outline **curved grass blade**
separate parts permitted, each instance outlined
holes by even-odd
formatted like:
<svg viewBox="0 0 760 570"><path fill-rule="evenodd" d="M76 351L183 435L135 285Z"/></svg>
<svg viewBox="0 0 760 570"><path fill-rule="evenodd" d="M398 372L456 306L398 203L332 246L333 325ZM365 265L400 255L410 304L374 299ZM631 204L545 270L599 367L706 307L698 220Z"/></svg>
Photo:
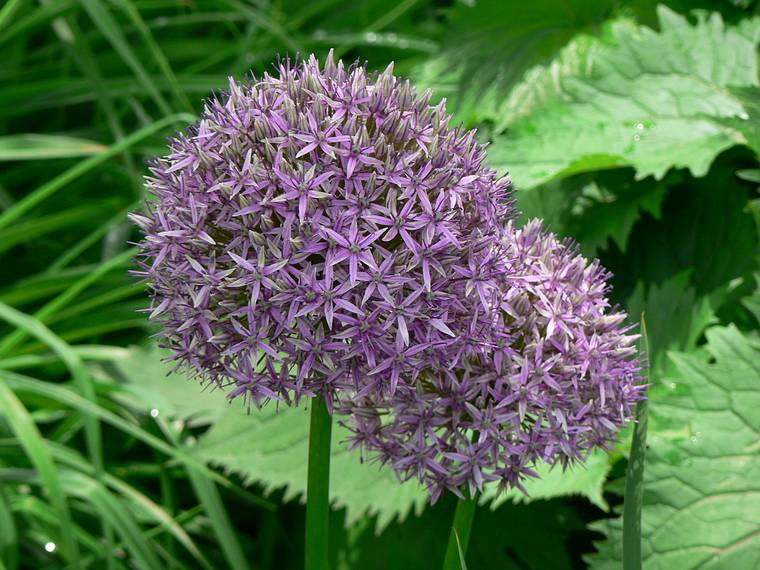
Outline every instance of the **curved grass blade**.
<svg viewBox="0 0 760 570"><path fill-rule="evenodd" d="M75 0L57 0L57 1L42 5L37 7L27 15L17 21L14 25L7 27L4 33L0 34L0 44L4 43L14 38L19 35L29 31L33 31L47 25L53 20L62 14L70 10L75 4ZM8 4L3 7L3 11L7 9ZM3 24L7 26L7 19ZM4 26L0 25L0 30Z"/></svg>
<svg viewBox="0 0 760 570"><path fill-rule="evenodd" d="M255 25L266 29L270 34L278 39L293 53L298 53L303 51L298 43L288 32L285 28L262 11L254 8L249 4L236 0L221 0L221 3L240 13L245 14Z"/></svg>
<svg viewBox="0 0 760 570"><path fill-rule="evenodd" d="M234 529L225 509L215 483L191 465L186 465L187 472L192 486L211 523L212 527L229 567L241 570L247 570L249 567ZM175 446L182 445L170 426L159 417L155 418L162 431Z"/></svg>
<svg viewBox="0 0 760 570"><path fill-rule="evenodd" d="M114 528L124 541L140 567L152 570L163 570L163 566L148 542L143 535L140 526L129 509L97 480L75 471L67 470L63 474L67 490L73 495L84 499L91 503L101 515Z"/></svg>
<svg viewBox="0 0 760 570"><path fill-rule="evenodd" d="M96 403L96 394L87 369L78 354L74 352L68 344L63 341L42 323L38 320L0 302L0 319L4 320L43 342L55 352L70 371L74 383L83 396L91 402ZM85 425L87 444L91 460L98 474L103 472L103 455L101 434L97 418L89 417Z"/></svg>
<svg viewBox="0 0 760 570"><path fill-rule="evenodd" d="M14 496L12 504L14 511L22 513L25 520L32 518L36 519L49 528L56 528L61 524L55 511L46 503L33 494L19 495ZM103 549L102 542L86 531L79 525L75 524L73 531L78 543L91 552L97 552ZM0 479L23 482L27 484L40 485L40 481L33 470L27 474L21 473L21 469L13 473L8 469L0 470ZM41 547L50 537L40 535L36 541ZM86 567L86 563L81 565Z"/></svg>
<svg viewBox="0 0 760 570"><path fill-rule="evenodd" d="M132 424L113 412L87 400L65 386L42 381L16 373L0 370L0 377L6 386L16 391L35 394L42 397L52 399L88 415L94 416L120 430L133 436L149 446L168 455L178 462L194 466L207 477L227 488L233 487L229 481L220 474L210 469L202 462L182 449L176 448L141 428ZM246 492L247 497L253 504L269 510L277 508L272 502Z"/></svg>
<svg viewBox="0 0 760 570"><path fill-rule="evenodd" d="M79 568L79 549L73 534L73 520L58 472L46 443L29 413L8 384L0 382L0 408L14 433L21 443L47 491L49 499L59 518L63 555L75 568Z"/></svg>
<svg viewBox="0 0 760 570"><path fill-rule="evenodd" d="M0 254L5 252L18 244L29 243L33 240L52 232L67 228L85 225L99 218L113 210L115 204L111 201L87 204L70 208L42 216L20 221L10 227L0 230Z"/></svg>
<svg viewBox="0 0 760 570"><path fill-rule="evenodd" d="M74 384L85 398L93 403L97 402L95 391L88 371L80 357L68 345L37 319L4 304L0 302L0 318L12 324L21 330L43 342L58 355L71 374ZM89 416L84 419L85 438L90 459L93 465L96 478L102 482L105 470L104 465L102 442L102 435L98 419L94 417ZM112 552L112 532L107 519L103 515L103 530L106 541L107 551Z"/></svg>
<svg viewBox="0 0 760 570"><path fill-rule="evenodd" d="M80 293L90 285L115 268L120 266L128 261L138 252L138 248L131 248L105 261L79 279L56 297L47 303L34 314L34 318L44 323L50 316L73 300ZM0 342L0 357L6 356L14 348L28 336L26 332L21 330L16 330Z"/></svg>
<svg viewBox="0 0 760 570"><path fill-rule="evenodd" d="M467 567L465 559L465 554L462 548L461 542L460 540L458 531L453 528L459 557L460 566L461 570L467 570Z"/></svg>
<svg viewBox="0 0 760 570"><path fill-rule="evenodd" d="M66 266L99 240L101 238L106 235L111 228L125 220L128 212L132 211L138 207L139 203L134 202L91 232L70 248L67 249L60 257L50 264L45 272L47 274L55 274Z"/></svg>
<svg viewBox="0 0 760 570"><path fill-rule="evenodd" d="M193 107L180 85L166 57L147 26L135 5L129 0L116 0L117 5L127 14L151 53L159 69L164 76L169 86L176 101L189 111L194 111Z"/></svg>
<svg viewBox="0 0 760 570"><path fill-rule="evenodd" d="M167 116L152 123L136 131L110 147L105 151L82 161L36 189L5 211L0 216L0 228L4 228L16 220L29 210L74 180L85 174L117 154L122 152L136 143L161 130L177 122L191 122L195 120L196 116L186 113L180 113Z"/></svg>
<svg viewBox="0 0 760 570"><path fill-rule="evenodd" d="M164 509L138 490L121 479L107 473L104 479L106 486L138 505L155 518L158 526L148 531L143 532L144 538L149 539L159 534L161 530L167 530L194 557L200 566L207 570L213 570L213 567L198 548L182 526L180 517L173 518ZM46 440L52 455L57 463L90 476L94 474L94 469L81 455L71 448L53 441ZM97 555L101 556L105 554L101 542L96 542L94 549L86 539L88 535L84 537L77 533L80 542L88 546ZM14 446L18 443L14 438L0 440L1 447ZM30 483L39 483L38 477L37 480L25 480ZM1 477L4 471L0 470L0 480L8 477ZM122 544L116 544L115 548L121 548ZM67 479L62 482L67 485Z"/></svg>
<svg viewBox="0 0 760 570"><path fill-rule="evenodd" d="M124 34L120 25L107 9L107 5L99 0L80 0L83 7L98 28L126 64L133 72L140 83L142 83L161 112L167 116L173 111L164 98L148 72L144 68L139 58L132 49Z"/></svg>
<svg viewBox="0 0 760 570"><path fill-rule="evenodd" d="M623 512L623 570L642 570L642 512L646 445L648 400L640 400L637 405L635 414L636 418L632 439L632 444L626 476ZM643 351L648 357L649 349L645 318L642 313L641 322Z"/></svg>
<svg viewBox="0 0 760 570"><path fill-rule="evenodd" d="M461 567L464 567L464 557L468 547L474 516L476 511L479 497L476 493L472 498L458 498L453 521L442 568L445 570L457 570Z"/></svg>
<svg viewBox="0 0 760 570"><path fill-rule="evenodd" d="M130 350L122 347L106 345L85 345L83 344L70 346L71 350L83 361L104 362L111 362L125 358L130 354ZM33 354L21 355L0 360L0 369L9 370L16 370L48 365L60 362L60 357L53 353L45 354Z"/></svg>
<svg viewBox="0 0 760 570"><path fill-rule="evenodd" d="M18 532L16 526L15 519L9 503L7 493L1 485L0 488L0 529L4 529L0 536L0 564L4 563L11 568L16 568L18 565L19 552L18 554Z"/></svg>
<svg viewBox="0 0 760 570"><path fill-rule="evenodd" d="M0 161L29 160L39 160L87 156L104 151L107 147L97 142L69 136L41 134L19 134L0 137Z"/></svg>
<svg viewBox="0 0 760 570"><path fill-rule="evenodd" d="M6 27L17 11L22 5L23 0L9 0L0 10L0 30Z"/></svg>

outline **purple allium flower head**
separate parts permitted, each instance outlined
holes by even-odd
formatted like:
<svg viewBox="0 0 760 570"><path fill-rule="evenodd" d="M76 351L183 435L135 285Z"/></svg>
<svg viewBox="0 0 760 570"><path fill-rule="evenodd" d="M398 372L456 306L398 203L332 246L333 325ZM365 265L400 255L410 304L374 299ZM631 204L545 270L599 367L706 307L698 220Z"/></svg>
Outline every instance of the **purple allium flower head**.
<svg viewBox="0 0 760 570"><path fill-rule="evenodd" d="M355 392L358 398L412 393L419 378L444 373L457 330L482 320L483 315L472 317L465 290L484 296L495 286L479 276L464 277L469 268L478 273L478 264L512 215L509 180L482 166L486 154L473 132L450 127L444 104L430 106L430 92L419 95L409 83L395 78L392 67L373 75L359 65L345 66L329 57L321 67L313 56L297 65L283 60L277 72L242 84L231 80L228 92L207 102L199 123L171 141L171 154L153 164L148 186L155 199L147 204L147 213L131 216L144 233L140 273L152 290L151 317L163 323L163 343L173 350L176 360L205 381L232 386L231 397L242 395L257 405L269 399L296 401L303 396L323 395L331 407L341 393Z"/></svg>
<svg viewBox="0 0 760 570"><path fill-rule="evenodd" d="M455 329L459 338L448 349L456 354L437 375L421 375L414 386L405 385L392 393L371 393L343 402L341 411L352 416L346 423L353 432L352 443L393 467L401 479L418 478L428 486L434 501L445 488L461 496L462 489L481 490L485 482L496 481L503 487L523 488L520 480L535 475L533 468L539 460L564 466L585 459L592 449L609 447L618 429L632 416L635 403L643 397L639 360L633 345L637 337L624 322L626 314L609 306L606 298L608 273L595 261L589 264L570 242L561 242L535 221L518 230L510 222L496 244L473 266L454 269L468 280L469 299L473 299L470 325Z"/></svg>

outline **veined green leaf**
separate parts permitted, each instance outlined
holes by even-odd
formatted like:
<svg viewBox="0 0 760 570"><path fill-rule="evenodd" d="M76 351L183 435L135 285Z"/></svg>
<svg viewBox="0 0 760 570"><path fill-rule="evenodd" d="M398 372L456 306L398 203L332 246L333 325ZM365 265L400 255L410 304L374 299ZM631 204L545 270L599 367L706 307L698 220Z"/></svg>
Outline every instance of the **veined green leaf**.
<svg viewBox="0 0 760 570"><path fill-rule="evenodd" d="M306 488L306 465L309 425L309 416L306 409L279 407L274 402L261 410L252 410L249 417L241 404L228 404L223 390L205 389L177 374L167 378L172 365L159 362L168 353L154 349L135 350L129 358L115 362L122 378L128 380L123 386L136 404L157 409L161 417L179 417L190 421L192 425L212 424L211 428L189 452L197 457L240 475L248 482L258 482L270 490L284 487L286 500L302 496ZM394 518L404 519L411 512L421 512L427 501L427 493L413 482L399 484L391 468L379 469L377 465L361 463L358 453L349 452L344 442L349 433L337 423L333 429L331 476L331 495L335 507L347 507L347 524L353 524L366 514L377 514L377 529L385 528ZM494 508L508 499L518 502L571 495L582 495L602 508L607 508L600 491L609 467L606 453L596 453L590 458L587 464L565 471L539 466L542 478L526 482L530 497L512 491L497 497L495 488L490 488L483 494L482 503L491 501Z"/></svg>
<svg viewBox="0 0 760 570"><path fill-rule="evenodd" d="M670 393L650 402L650 410L665 414L688 431L688 436L681 438L662 438L650 432L645 468L642 520L644 564L645 568L701 568L705 569L752 568L760 564L760 537L757 514L760 510L760 414L760 344L757 338L746 336L733 327L713 327L707 331L708 349L715 360L707 365L701 357L677 352L669 354L677 371L664 382L673 387ZM594 570L620 569L622 538L621 519L612 519L592 524L592 528L607 534L608 540L598 545L599 553L589 558Z"/></svg>
<svg viewBox="0 0 760 570"><path fill-rule="evenodd" d="M749 19L736 26L726 26L717 13L699 15L696 25L690 24L687 19L662 6L658 10L660 28L658 32L625 20L616 21L602 39L582 38L566 48L554 64L530 71L494 115L504 135L497 136L488 154L491 164L500 169L509 169L518 188L527 189L552 179L586 171L627 166L635 167L639 179L650 175L660 179L669 168L688 168L696 176L704 175L715 157L722 151L746 140L739 131L726 125L723 119L744 116L746 112L741 102L727 90L726 86L755 86L758 82L757 42L760 37L760 19Z"/></svg>
<svg viewBox="0 0 760 570"><path fill-rule="evenodd" d="M535 470L539 473L539 478L526 481L525 485L529 493L528 497L517 489L510 489L502 494L498 494L495 486L487 487L482 496L481 503L491 502L491 508L495 508L507 501L520 503L563 496L582 496L603 510L607 510L608 506L603 497L603 486L610 468L610 462L607 453L598 450L592 454L584 464L574 466L563 471L561 467L553 468L545 464L538 465Z"/></svg>
<svg viewBox="0 0 760 570"><path fill-rule="evenodd" d="M506 3L500 0L485 0L476 2L458 2L446 13L450 23L445 40L435 56L427 58L411 75L417 84L432 89L435 97L446 97L450 109L457 119L469 126L481 126L484 121L492 121L500 125L504 120L503 114L520 107L502 105L504 100L528 69L552 59L561 48L580 34L591 32L608 17L615 3L608 0L576 0L572 2L559 2L555 0L535 0L529 3Z"/></svg>

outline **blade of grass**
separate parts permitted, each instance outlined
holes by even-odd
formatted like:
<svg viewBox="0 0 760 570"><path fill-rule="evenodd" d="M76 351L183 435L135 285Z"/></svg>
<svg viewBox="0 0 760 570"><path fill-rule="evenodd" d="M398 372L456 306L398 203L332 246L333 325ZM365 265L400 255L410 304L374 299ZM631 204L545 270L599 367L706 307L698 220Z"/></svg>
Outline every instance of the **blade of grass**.
<svg viewBox="0 0 760 570"><path fill-rule="evenodd" d="M149 136L177 122L191 122L195 120L195 116L185 113L179 113L162 118L136 131L121 141L111 146L105 151L82 161L32 192L0 215L0 228L4 228L35 206L74 180L90 171L110 158Z"/></svg>
<svg viewBox="0 0 760 570"><path fill-rule="evenodd" d="M120 25L107 9L107 5L99 0L80 0L81 3L88 15L125 63L132 71L148 92L162 114L167 115L173 112L148 72L144 68L139 58L133 51L123 33Z"/></svg>
<svg viewBox="0 0 760 570"><path fill-rule="evenodd" d="M37 427L25 407L8 384L0 382L0 409L8 422L11 429L21 443L45 487L49 499L59 518L62 543L62 552L64 556L75 568L79 568L79 549L72 531L73 521L56 466L53 461L49 450Z"/></svg>
<svg viewBox="0 0 760 570"><path fill-rule="evenodd" d="M101 263L94 269L75 282L65 290L34 313L33 317L43 323L59 310L68 304L90 285L115 268L120 266L128 261L138 252L138 248L131 248L120 254ZM0 358L7 356L9 352L27 337L27 333L22 330L17 330L6 336L0 344Z"/></svg>
<svg viewBox="0 0 760 570"><path fill-rule="evenodd" d="M227 514L218 490L214 483L192 466L187 466L187 472L193 489L210 521L215 535L229 567L244 570L250 568L244 555L233 526Z"/></svg>
<svg viewBox="0 0 760 570"><path fill-rule="evenodd" d="M18 564L18 533L13 512L11 510L10 504L8 500L8 494L4 488L0 485L0 529L4 529L0 536L0 563L5 562L8 567L15 568Z"/></svg>
<svg viewBox="0 0 760 570"><path fill-rule="evenodd" d="M289 51L294 54L301 52L300 46L282 26L267 15L264 11L254 9L253 7L238 0L220 0L222 4L229 6L236 11L244 14L249 18L252 23L265 29L273 36L282 41Z"/></svg>
<svg viewBox="0 0 760 570"><path fill-rule="evenodd" d="M3 115L7 117L75 105L98 100L97 94L92 88L92 84L84 78L71 77L69 78L50 78L31 80L24 84L4 86L0 93L0 109ZM211 73L206 75L182 75L177 77L184 91L204 97L216 89L224 89L227 85L226 77L218 74ZM109 96L130 101L130 97L143 97L148 95L144 87L129 76L124 77L109 77L103 80L103 89ZM155 76L152 81L162 90L169 90L164 77ZM143 113L140 119L146 122L150 119Z"/></svg>
<svg viewBox="0 0 760 570"><path fill-rule="evenodd" d="M113 201L97 203L84 204L35 218L19 221L11 227L0 230L0 254L19 244L30 243L34 239L52 232L58 231L72 226L85 225L93 219L113 210Z"/></svg>
<svg viewBox="0 0 760 570"><path fill-rule="evenodd" d="M460 566L461 570L467 570L467 567L465 559L465 554L461 544L458 532L454 528L454 534L456 539L457 549L458 550Z"/></svg>
<svg viewBox="0 0 760 570"><path fill-rule="evenodd" d="M163 566L143 534L140 527L131 511L100 482L96 479L87 476L82 473L67 469L62 472L62 478L70 494L81 498L91 503L99 514L115 529L125 543L140 568L144 568L152 570L163 570Z"/></svg>
<svg viewBox="0 0 760 570"><path fill-rule="evenodd" d="M107 147L97 142L70 136L41 134L19 134L0 137L0 161L27 160L37 160L87 156L104 151Z"/></svg>
<svg viewBox="0 0 760 570"><path fill-rule="evenodd" d="M632 443L626 475L623 511L623 570L641 570L643 561L642 552L642 523L641 519L643 499L648 411L648 400L642 400L637 403L635 414L635 422L632 439ZM649 345L645 317L642 313L641 319L642 341L642 351L648 358L649 352Z"/></svg>
<svg viewBox="0 0 760 570"><path fill-rule="evenodd" d="M88 371L80 357L63 341L42 323L38 320L0 302L0 317L21 330L43 342L58 355L71 374L74 384L85 398L93 403L97 402L95 391ZM105 474L101 431L98 419L89 415L85 420L85 436L88 452L98 481L102 482ZM111 523L103 516L103 531L106 538L106 552L112 552L112 533L110 527Z"/></svg>
<svg viewBox="0 0 760 570"><path fill-rule="evenodd" d="M81 359L86 361L103 362L109 362L121 359L130 354L128 349L121 347L106 345L75 345L70 347L73 352ZM60 362L60 358L54 353L49 353L40 355L20 355L0 360L0 369L9 370L14 370L44 366Z"/></svg>
<svg viewBox="0 0 760 570"><path fill-rule="evenodd" d="M93 245L110 230L110 228L124 221L128 212L132 211L138 207L140 203L134 202L91 232L61 255L58 259L51 263L46 271L46 274L52 274L56 273L62 269Z"/></svg>
<svg viewBox="0 0 760 570"><path fill-rule="evenodd" d="M55 23L62 22L70 31L69 36L72 40L66 43L59 26L52 26L58 36L69 48L70 52L95 92L98 104L105 114L114 141L118 143L124 138L124 132L113 104L112 99L103 85L103 78L95 56L90 49L85 35L81 31L75 18L66 16L57 19ZM120 155L124 161L127 170L133 179L138 179L137 171L130 153L125 151Z"/></svg>
<svg viewBox="0 0 760 570"><path fill-rule="evenodd" d="M73 305L54 314L46 320L50 324L89 312L104 306L108 306L144 292L146 285L138 283L139 284L132 284L107 290L101 294L88 297L80 303ZM141 296L141 305L145 305L144 304Z"/></svg>
<svg viewBox="0 0 760 570"><path fill-rule="evenodd" d="M14 497L13 507L16 512L21 512L24 519L28 521L31 518L35 518L49 528L57 528L60 524L57 514L49 505L34 495L27 495ZM96 552L103 549L102 543L91 534L83 530L81 526L75 524L73 531L78 542L87 549L92 552ZM41 484L35 472L29 477L19 477L18 480L28 484ZM49 540L49 536L40 536L36 542L42 546ZM10 478L11 474L6 472L1 476ZM82 566L87 567L83 563Z"/></svg>
<svg viewBox="0 0 760 570"><path fill-rule="evenodd" d="M78 354L68 345L37 319L0 302L0 319L4 320L21 330L43 342L58 355L70 372L75 385L84 398L93 403L97 401L95 391L87 369ZM91 460L97 473L103 473L103 453L100 429L97 418L90 417L85 427L88 448Z"/></svg>
<svg viewBox="0 0 760 570"><path fill-rule="evenodd" d="M64 290L79 279L89 273L98 264L87 264L63 269L53 276L44 272L17 279L11 286L0 293L0 301L18 308L22 305L39 301L53 294Z"/></svg>
<svg viewBox="0 0 760 570"><path fill-rule="evenodd" d="M75 4L75 0L58 0L50 4L37 7L27 15L20 19L13 25L7 28L0 36L0 45L24 33L36 30L48 24L51 20L72 9ZM8 5L3 7L4 11ZM4 27L0 25L0 30Z"/></svg>
<svg viewBox="0 0 760 570"><path fill-rule="evenodd" d="M211 570L213 567L198 548L182 526L180 517L171 517L164 509L134 487L117 477L107 474L105 480L105 484L125 498L130 500L154 517L159 526L143 533L146 538L151 538L163 531L167 531L178 540L205 570ZM47 444L55 461L62 465L90 476L94 475L94 470L89 462L72 448L48 440ZM6 447L17 446L19 441L11 438L0 440L0 446ZM102 545L98 542L93 552L103 555ZM62 483L67 484L67 480L65 477ZM122 547L118 543L115 548Z"/></svg>
<svg viewBox="0 0 760 570"><path fill-rule="evenodd" d="M244 555L233 526L227 514L215 483L209 479L191 465L186 465L187 472L192 486L211 523L215 535L230 568L247 570L249 566ZM155 419L161 430L174 446L180 446L181 442L170 426L169 426L160 416Z"/></svg>
<svg viewBox="0 0 760 570"><path fill-rule="evenodd" d="M404 0L388 11L380 18L365 28L360 32L359 36L369 33L377 32L392 23L409 10L419 1L417 0ZM353 47L353 44L346 44L336 48L334 56L338 60Z"/></svg>
<svg viewBox="0 0 760 570"><path fill-rule="evenodd" d="M145 317L128 320L121 320L109 322L78 328L74 330L62 332L59 336L63 340L70 343L83 339L87 339L108 333L133 329L147 329ZM26 354L33 353L39 353L47 347L42 343L31 343L19 349L19 352Z"/></svg>
<svg viewBox="0 0 760 570"><path fill-rule="evenodd" d="M202 513L202 508L198 506L183 512L173 519L176 524L180 525L192 520ZM157 526L145 531L144 532L144 536L149 539L154 538L161 535L166 529L162 526ZM98 558L88 557L83 561L83 565L89 568ZM212 570L214 567L208 568L204 565L205 570ZM182 565L176 565L175 568L182 568ZM123 547L123 544L118 544L117 548Z"/></svg>
<svg viewBox="0 0 760 570"><path fill-rule="evenodd" d="M167 59L139 12L135 7L133 3L128 0L116 0L116 4L127 14L148 48L157 64L159 69L166 79L169 85L175 100L183 107L190 112L194 111L193 107L180 85Z"/></svg>
<svg viewBox="0 0 760 570"><path fill-rule="evenodd" d="M54 400L62 404L73 408L87 415L94 416L141 441L147 445L170 456L177 462L192 465L209 478L227 488L235 488L230 482L220 474L208 468L204 463L185 451L174 447L136 425L130 423L115 413L87 400L65 386L42 381L16 373L0 370L0 377L7 387L18 392L29 393ZM254 504L267 509L277 508L274 504L260 497L246 493L248 499Z"/></svg>
<svg viewBox="0 0 760 570"><path fill-rule="evenodd" d="M23 0L9 0L0 10L0 30L6 27L11 20L22 5Z"/></svg>

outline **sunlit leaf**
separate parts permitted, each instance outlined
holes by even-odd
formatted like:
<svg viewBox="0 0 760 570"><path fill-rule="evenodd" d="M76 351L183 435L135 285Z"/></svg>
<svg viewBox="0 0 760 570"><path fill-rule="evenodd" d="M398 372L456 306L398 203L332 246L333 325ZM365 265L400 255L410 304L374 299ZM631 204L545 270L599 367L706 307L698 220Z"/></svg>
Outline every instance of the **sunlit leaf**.
<svg viewBox="0 0 760 570"><path fill-rule="evenodd" d="M670 353L677 372L665 381L679 387L670 394L650 403L651 409L665 413L688 430L688 436L680 439L651 437L646 461L643 506L643 530L644 564L645 568L752 568L760 564L760 535L757 531L757 514L760 510L760 455L758 451L760 432L760 345L757 339L744 335L733 327L716 327L707 331L708 348L715 361L706 365L700 357L682 353ZM621 557L621 523L619 518L596 523L591 527L608 535L608 540L599 545L600 553L590 558L593 569L619 569Z"/></svg>
<svg viewBox="0 0 760 570"><path fill-rule="evenodd" d="M530 71L495 115L511 115L490 150L489 159L495 167L510 170L517 187L526 189L555 178L581 172L626 166L635 167L638 179L651 175L660 179L669 168L687 168L696 176L703 176L718 153L734 145L745 143L745 138L739 131L724 124L723 119L747 115L743 105L725 86L757 86L757 43L760 36L760 19L746 20L738 26L726 26L717 13L699 15L696 25L665 7L658 10L660 32L625 20L616 21L603 37L590 41L584 38L566 48L554 64Z"/></svg>

